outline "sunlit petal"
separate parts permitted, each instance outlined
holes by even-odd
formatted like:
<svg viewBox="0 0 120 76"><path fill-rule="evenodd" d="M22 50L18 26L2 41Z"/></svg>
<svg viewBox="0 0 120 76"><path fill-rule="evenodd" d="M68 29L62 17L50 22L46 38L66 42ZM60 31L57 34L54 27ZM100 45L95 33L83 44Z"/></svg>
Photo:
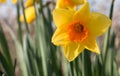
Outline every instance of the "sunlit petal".
<svg viewBox="0 0 120 76"><path fill-rule="evenodd" d="M65 44L69 43L68 34L63 30L65 29L60 29L58 28L55 32L52 38L52 43L58 46L61 45L59 46L67 45Z"/></svg>
<svg viewBox="0 0 120 76"><path fill-rule="evenodd" d="M88 36L89 37L85 39L82 44L86 47L85 48L92 52L99 54L100 54L100 51L95 38L93 35L89 34Z"/></svg>
<svg viewBox="0 0 120 76"><path fill-rule="evenodd" d="M53 18L54 22L57 27L61 25L63 25L71 22L73 18L72 18L75 11L64 9L55 9L53 12Z"/></svg>
<svg viewBox="0 0 120 76"><path fill-rule="evenodd" d="M6 0L0 0L0 3L4 3L8 1Z"/></svg>
<svg viewBox="0 0 120 76"><path fill-rule="evenodd" d="M76 6L81 4L84 3L84 0L57 0L56 7L57 8L62 8L67 9L65 8L70 9L74 9Z"/></svg>
<svg viewBox="0 0 120 76"><path fill-rule="evenodd" d="M72 0L70 1L77 5L84 3L85 0Z"/></svg>
<svg viewBox="0 0 120 76"><path fill-rule="evenodd" d="M90 7L88 2L87 2L83 4L80 9L76 12L74 16L74 20L78 20L76 21L80 20L82 23L86 24L88 22L90 15Z"/></svg>
<svg viewBox="0 0 120 76"><path fill-rule="evenodd" d="M91 32L96 36L98 36L106 32L106 31L109 27L111 24L111 20L106 16L102 14L94 12L92 12L91 15L90 20L87 26L88 28L88 30L89 28Z"/></svg>
<svg viewBox="0 0 120 76"><path fill-rule="evenodd" d="M25 7L33 6L34 3L34 0L27 0L25 3ZM35 2L37 2L38 4L39 0L35 0Z"/></svg>
<svg viewBox="0 0 120 76"><path fill-rule="evenodd" d="M12 3L15 4L16 4L18 0L12 0Z"/></svg>
<svg viewBox="0 0 120 76"><path fill-rule="evenodd" d="M30 23L34 21L36 16L35 14L35 10L34 6L32 6L25 9L25 15L27 23ZM20 21L23 22L24 22L24 16L22 14L20 17Z"/></svg>
<svg viewBox="0 0 120 76"><path fill-rule="evenodd" d="M72 43L72 42L68 44L64 46L63 45L63 50L64 54L66 57L68 61L73 61L84 49L85 48L81 45L77 43Z"/></svg>

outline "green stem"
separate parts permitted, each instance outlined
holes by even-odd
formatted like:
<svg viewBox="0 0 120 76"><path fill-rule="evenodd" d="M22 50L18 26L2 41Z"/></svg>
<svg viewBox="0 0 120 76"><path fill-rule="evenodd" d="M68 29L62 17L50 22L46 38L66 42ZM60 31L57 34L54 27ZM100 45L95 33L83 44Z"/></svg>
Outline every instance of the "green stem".
<svg viewBox="0 0 120 76"><path fill-rule="evenodd" d="M24 7L23 0L21 0L22 8L24 19L26 30L27 33L29 33L28 25L26 19L26 15L24 9Z"/></svg>
<svg viewBox="0 0 120 76"><path fill-rule="evenodd" d="M102 54L102 60L103 64L102 68L103 66L102 71L102 75L103 75L107 74L105 73L105 69L107 57L108 55L107 56L108 51L108 47L109 48L111 44L112 44L114 43L110 43L110 36L111 32L111 28L110 26L105 36L104 44L104 48ZM113 12L114 4L115 0L112 0L111 7L110 8L110 12L109 16L112 21Z"/></svg>
<svg viewBox="0 0 120 76"><path fill-rule="evenodd" d="M110 26L105 36L104 44L103 55L103 64L106 60L105 59L107 55L106 55L108 50L110 37L110 32L111 28ZM110 11L110 15L109 16L112 21L113 12L114 4L115 0L112 0Z"/></svg>
<svg viewBox="0 0 120 76"><path fill-rule="evenodd" d="M82 55L82 76L85 76L85 52L83 50Z"/></svg>
<svg viewBox="0 0 120 76"><path fill-rule="evenodd" d="M90 54L89 50L85 49L82 53L82 76L92 76L92 70L91 65Z"/></svg>
<svg viewBox="0 0 120 76"><path fill-rule="evenodd" d="M71 72L71 76L74 76L74 67L73 69L74 65L73 67L73 62L70 62L70 66Z"/></svg>
<svg viewBox="0 0 120 76"><path fill-rule="evenodd" d="M18 29L18 38L21 44L23 44L22 39L22 30L20 20L20 10L19 12L20 9L19 4L19 0L18 0L17 5L17 17Z"/></svg>
<svg viewBox="0 0 120 76"><path fill-rule="evenodd" d="M36 11L36 17L37 15L36 20L36 32L37 36L38 46L39 54L41 55L42 65L43 70L42 68L43 71L43 75L45 76L48 76L47 64L46 59L46 52L45 51L49 50L45 47L47 47L45 37L45 30L43 29L45 29L44 25L45 27L43 16L44 16L43 11L43 9L42 4L43 4L42 0L40 0L40 7L41 5L40 9L41 11L39 12L41 12L39 16L39 13L38 15Z"/></svg>

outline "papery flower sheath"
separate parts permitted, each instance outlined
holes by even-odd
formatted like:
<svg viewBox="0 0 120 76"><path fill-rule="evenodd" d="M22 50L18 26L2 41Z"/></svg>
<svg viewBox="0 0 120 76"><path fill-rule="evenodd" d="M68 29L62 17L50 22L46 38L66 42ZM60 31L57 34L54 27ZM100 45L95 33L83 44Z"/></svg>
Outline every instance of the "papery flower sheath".
<svg viewBox="0 0 120 76"><path fill-rule="evenodd" d="M85 2L81 7L80 9L75 11L76 10L71 10L59 8L54 9L53 14L53 19L55 24L57 28L52 38L52 43L58 46L62 46L63 48L63 50L64 54L69 61L72 61L85 49L91 50L90 51L95 53L100 54L100 51L96 41L96 37L101 35L106 32L106 31L109 27L111 24L111 20L106 16L102 14L95 12L90 12L90 7L88 2Z"/></svg>
<svg viewBox="0 0 120 76"><path fill-rule="evenodd" d="M76 6L85 2L85 0L58 0L56 6L56 8L74 8Z"/></svg>
<svg viewBox="0 0 120 76"><path fill-rule="evenodd" d="M35 13L35 9L34 6L32 6L25 9L25 14L26 20L28 24L34 21L36 17ZM24 22L24 16L22 14L20 17L20 21L23 22Z"/></svg>

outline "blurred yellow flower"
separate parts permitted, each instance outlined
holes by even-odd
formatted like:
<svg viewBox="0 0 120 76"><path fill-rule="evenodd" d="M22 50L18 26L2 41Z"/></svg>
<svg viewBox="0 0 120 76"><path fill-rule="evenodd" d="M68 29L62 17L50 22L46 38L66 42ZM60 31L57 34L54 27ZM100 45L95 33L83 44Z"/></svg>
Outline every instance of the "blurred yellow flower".
<svg viewBox="0 0 120 76"><path fill-rule="evenodd" d="M8 0L0 0L0 3L4 3Z"/></svg>
<svg viewBox="0 0 120 76"><path fill-rule="evenodd" d="M84 3L85 0L58 0L56 6L56 8L73 8L77 5Z"/></svg>
<svg viewBox="0 0 120 76"><path fill-rule="evenodd" d="M12 0L12 3L15 4L17 3L17 0Z"/></svg>
<svg viewBox="0 0 120 76"><path fill-rule="evenodd" d="M33 5L34 0L27 0L25 4L25 7L28 7ZM34 1L38 3L39 1L40 0L36 0Z"/></svg>
<svg viewBox="0 0 120 76"><path fill-rule="evenodd" d="M36 17L35 13L35 9L34 6L32 6L25 9L25 14L26 20L28 24L34 21ZM24 16L22 14L20 17L20 21L23 22L24 22Z"/></svg>
<svg viewBox="0 0 120 76"><path fill-rule="evenodd" d="M62 46L63 47L63 51L66 57L69 61L73 61L85 48L91 51L92 52L99 54L100 54L99 48L96 41L96 37L100 35L101 35L106 32L106 31L109 27L111 24L111 20L106 16L102 14L95 12L90 12L90 7L88 2L85 2L81 7L79 10L75 11L76 10L71 10L59 8L56 8L53 12L53 19L55 24L57 28L52 38L52 43L53 43L58 46Z"/></svg>

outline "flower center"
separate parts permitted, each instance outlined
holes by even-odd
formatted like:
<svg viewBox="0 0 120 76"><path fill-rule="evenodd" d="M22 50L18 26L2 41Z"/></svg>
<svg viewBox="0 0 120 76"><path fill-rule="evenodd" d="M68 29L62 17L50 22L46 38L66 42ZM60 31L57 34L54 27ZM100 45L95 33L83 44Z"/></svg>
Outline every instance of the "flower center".
<svg viewBox="0 0 120 76"><path fill-rule="evenodd" d="M69 39L72 41L76 42L80 42L84 40L88 35L88 31L85 25L80 23L79 21L74 21L76 22L72 22L68 27L68 31Z"/></svg>
<svg viewBox="0 0 120 76"><path fill-rule="evenodd" d="M73 25L74 28L73 29L77 32L79 33L82 32L84 27L80 24L79 23L77 24L74 26Z"/></svg>

